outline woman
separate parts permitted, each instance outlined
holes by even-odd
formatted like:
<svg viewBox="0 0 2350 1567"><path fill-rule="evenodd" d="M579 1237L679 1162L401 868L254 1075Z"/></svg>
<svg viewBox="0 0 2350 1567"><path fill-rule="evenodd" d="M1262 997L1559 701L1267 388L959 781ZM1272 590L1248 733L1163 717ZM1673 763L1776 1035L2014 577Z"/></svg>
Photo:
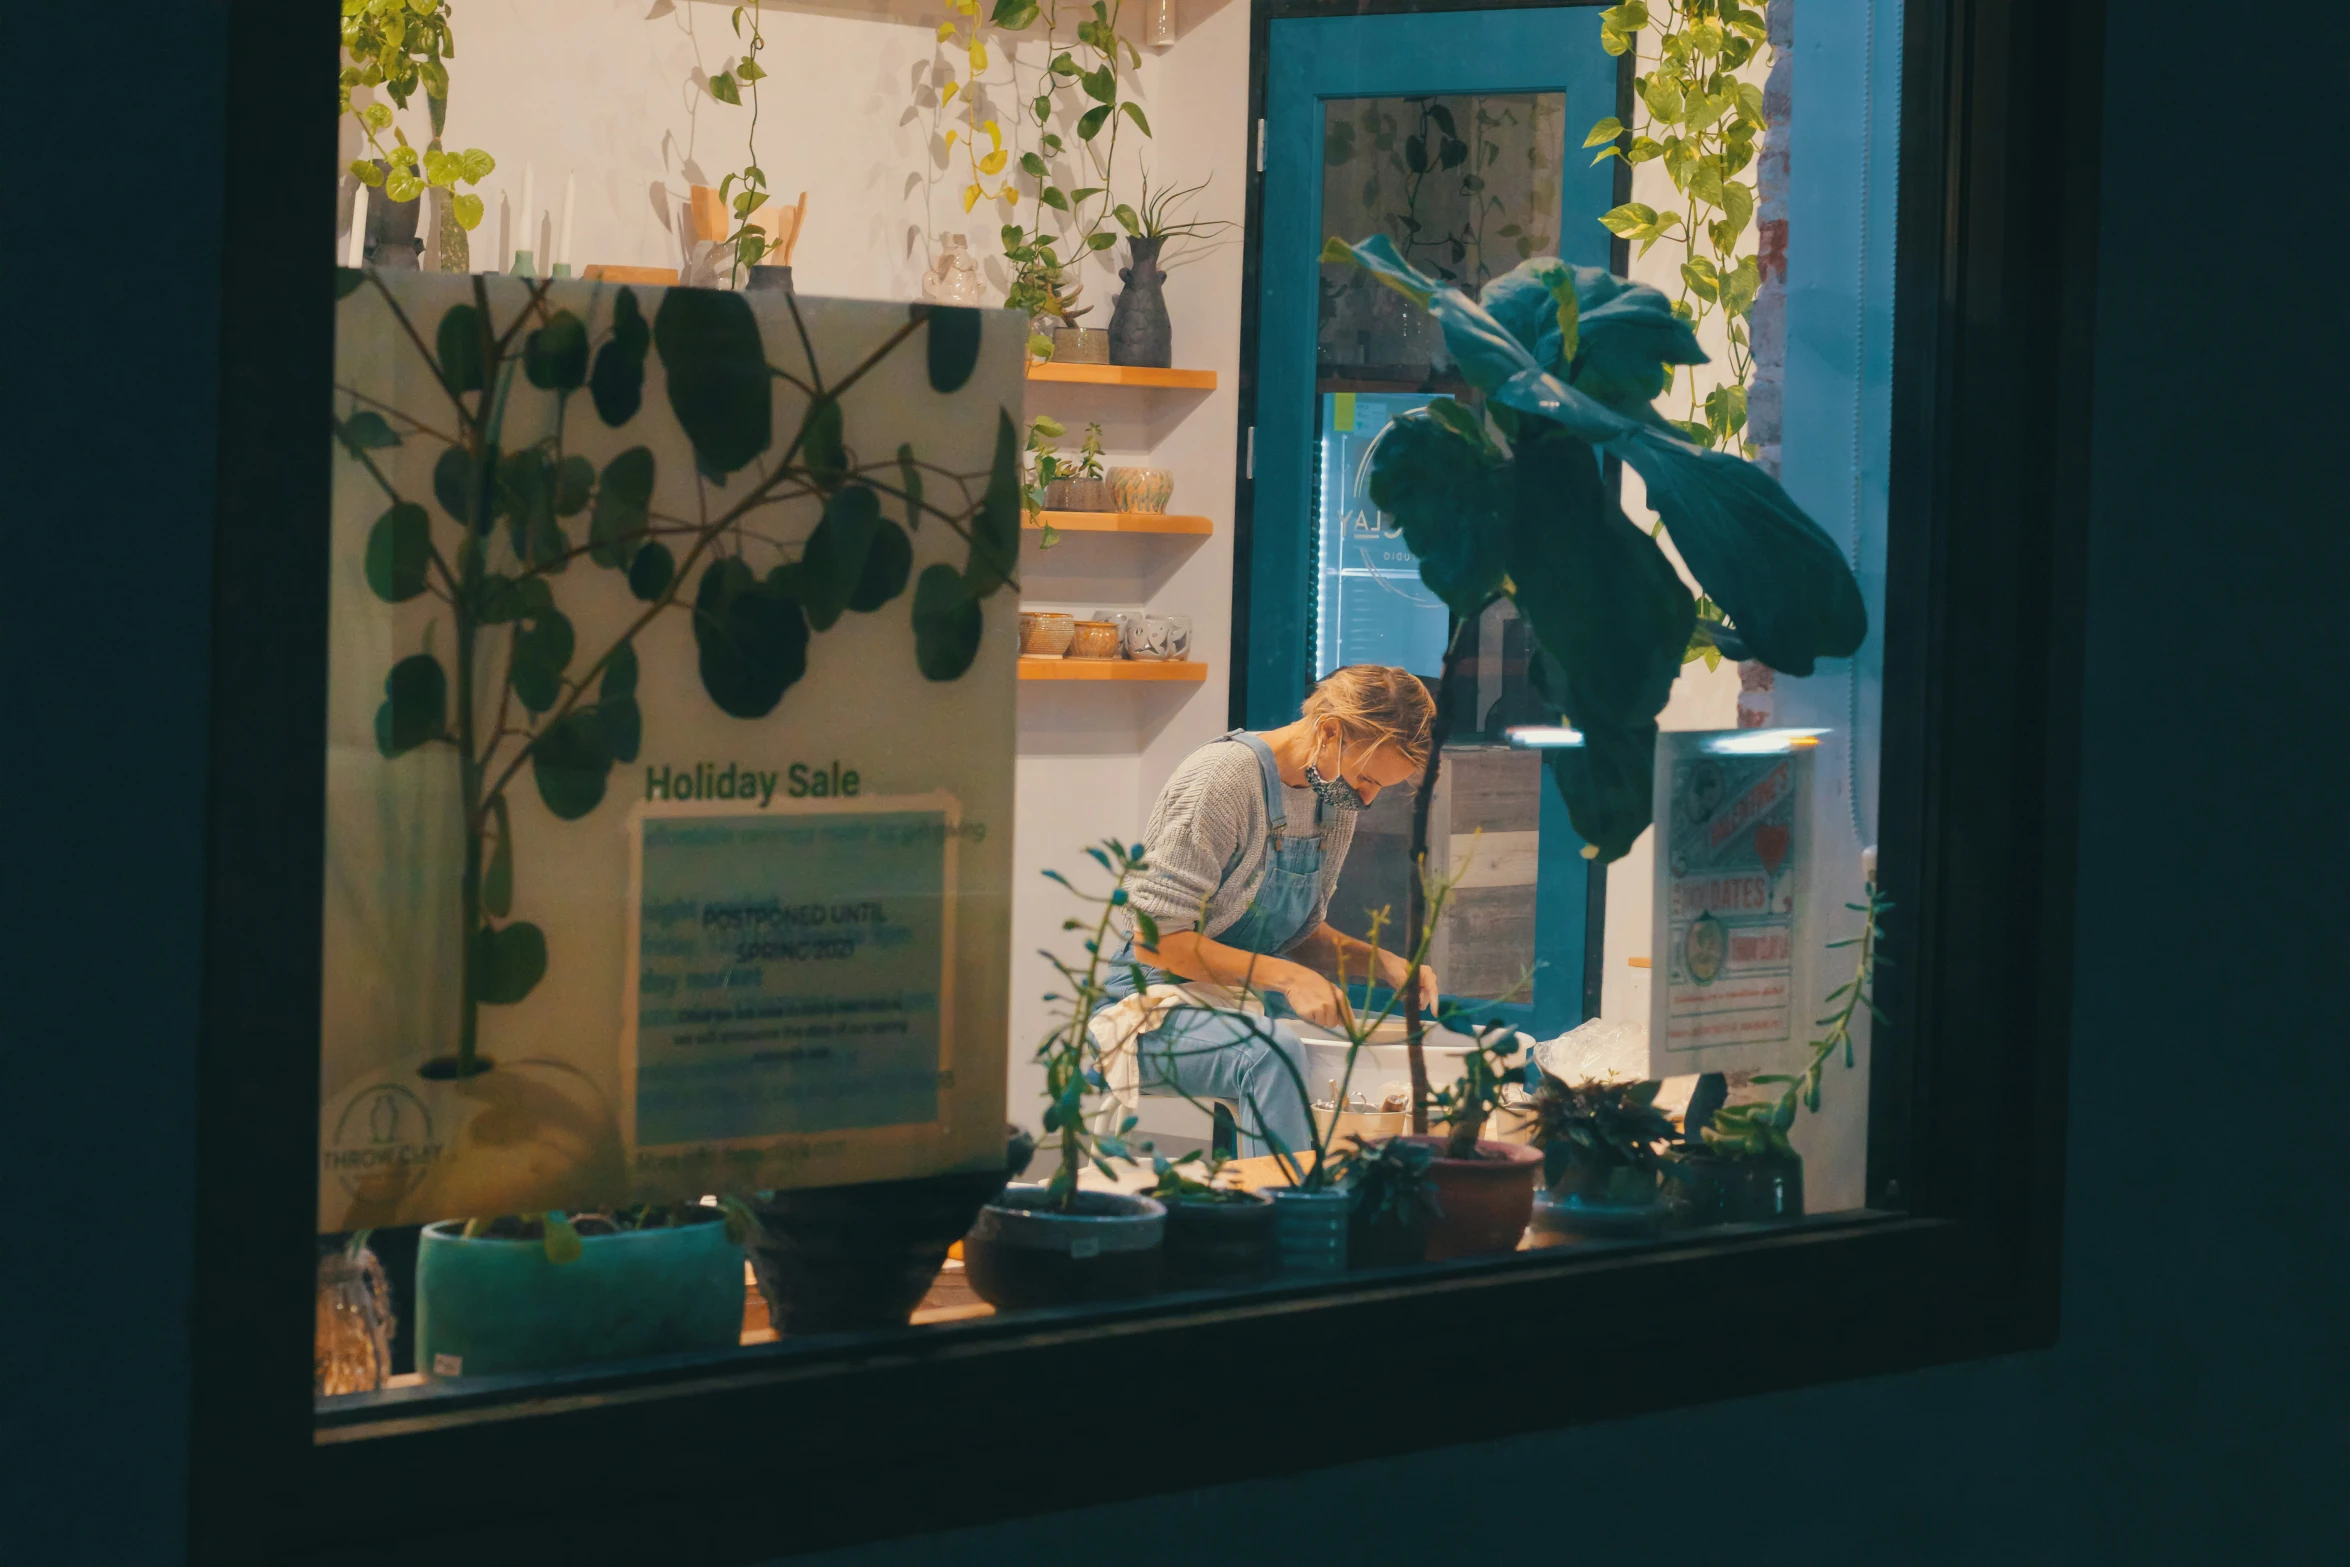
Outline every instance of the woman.
<svg viewBox="0 0 2350 1567"><path fill-rule="evenodd" d="M1338 976L1374 978L1370 944L1332 928L1325 917L1361 810L1383 791L1414 780L1426 765L1434 709L1421 680L1401 668L1359 664L1334 671L1309 692L1297 722L1260 734L1237 730L1189 755L1159 795L1144 834L1146 869L1128 888L1131 905L1152 917L1158 932L1156 949L1130 941L1113 968L1105 1009L1134 991L1131 963L1143 965L1143 985L1192 983L1210 991L1247 989L1265 998L1269 1009L1336 1031L1349 1014ZM1296 1151L1310 1142L1311 1126L1297 1086L1305 1081L1306 1057L1300 1036L1283 1022L1200 1007L1173 1006L1136 1042L1142 1082L1241 1105L1246 1152L1263 1153L1259 1129ZM1382 949L1376 955L1376 980L1397 988L1412 978L1407 957ZM1434 1013L1436 976L1423 967L1418 976L1423 1008Z"/></svg>

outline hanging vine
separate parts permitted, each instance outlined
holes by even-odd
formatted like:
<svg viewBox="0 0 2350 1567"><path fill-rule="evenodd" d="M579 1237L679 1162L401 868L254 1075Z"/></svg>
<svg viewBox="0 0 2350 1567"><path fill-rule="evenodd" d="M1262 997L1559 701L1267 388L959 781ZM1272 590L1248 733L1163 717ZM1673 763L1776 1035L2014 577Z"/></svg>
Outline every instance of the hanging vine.
<svg viewBox="0 0 2350 1567"><path fill-rule="evenodd" d="M756 142L760 111L759 83L768 75L755 58L764 47L759 6L756 0L751 5L734 7L731 18L734 33L741 39L746 18L750 24L749 49L727 70L709 78L709 92L718 101L750 108L750 120L746 132L746 159L744 167L721 178L720 199L729 206L735 227L721 242L730 254L730 281L739 281L742 268L759 264L769 246L766 231L752 221L752 215L771 198L767 177L759 163ZM747 88L750 95L747 106L741 93Z"/></svg>
<svg viewBox="0 0 2350 1567"><path fill-rule="evenodd" d="M1764 12L1739 0L1662 0L1662 11L1652 12L1646 0L1626 0L1600 14L1602 47L1612 56L1633 55L1639 117L1632 128L1610 115L1593 125L1583 145L1600 148L1593 162L1619 157L1633 167L1660 159L1680 201L1678 210L1629 201L1610 210L1600 220L1613 234L1638 244L1640 256L1669 239L1681 252L1675 312L1697 328L1720 311L1729 348L1723 381L1701 392L1694 366L1680 369L1686 416L1672 420L1694 443L1754 455L1746 436L1747 390L1754 369L1747 321L1761 284L1758 255L1748 240L1756 209L1756 186L1738 178L1754 162L1766 124L1761 88L1737 75L1768 47Z"/></svg>
<svg viewBox="0 0 2350 1567"><path fill-rule="evenodd" d="M371 156L354 160L348 170L355 178L397 204L416 201L429 186L451 192L451 211L462 230L476 229L485 214L482 198L457 186L477 184L495 170L495 158L478 147L451 154L440 147L450 83L445 63L456 55L448 0L342 0L341 42L350 62L338 72L339 109L355 119ZM404 112L419 89L426 95L431 136L421 156L396 121L395 108ZM375 88L392 101L355 105L352 94L357 87ZM388 147L381 138L388 131L393 139Z"/></svg>

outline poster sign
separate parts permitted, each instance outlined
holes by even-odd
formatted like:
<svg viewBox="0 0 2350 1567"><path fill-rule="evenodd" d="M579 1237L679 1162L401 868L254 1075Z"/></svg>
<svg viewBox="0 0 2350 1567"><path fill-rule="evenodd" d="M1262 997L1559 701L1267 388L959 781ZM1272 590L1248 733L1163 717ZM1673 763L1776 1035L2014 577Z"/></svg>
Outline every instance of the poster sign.
<svg viewBox="0 0 2350 1567"><path fill-rule="evenodd" d="M412 271L342 274L335 354L318 1224L325 1231L916 1177L1001 1162L1007 1089L1016 588L1024 321L1012 312Z"/></svg>
<svg viewBox="0 0 2350 1567"><path fill-rule="evenodd" d="M1654 952L1659 973L1651 994L1651 1070L1667 1076L1779 1062L1809 1022L1798 1005L1798 970L1808 916L1810 737L1772 731L1660 735L1659 751Z"/></svg>
<svg viewBox="0 0 2350 1567"><path fill-rule="evenodd" d="M623 1047L624 1132L637 1173L724 1169L723 1186L774 1187L836 1133L889 1129L910 1137L934 1136L941 1121L942 1091L954 1082L953 936L959 808L952 795L791 801L781 810L671 803L640 805L632 828L632 931L624 1005L630 1027Z"/></svg>

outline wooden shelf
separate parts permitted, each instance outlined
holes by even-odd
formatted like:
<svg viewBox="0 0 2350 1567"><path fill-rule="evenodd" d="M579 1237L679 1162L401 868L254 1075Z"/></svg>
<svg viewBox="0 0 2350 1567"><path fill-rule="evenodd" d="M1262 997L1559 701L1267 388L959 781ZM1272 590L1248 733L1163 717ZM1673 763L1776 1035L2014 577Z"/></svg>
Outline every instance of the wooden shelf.
<svg viewBox="0 0 2350 1567"><path fill-rule="evenodd" d="M1088 364L1068 364L1042 362L1029 364L1027 375L1031 381L1086 385L1191 390L1213 390L1217 384L1217 372L1209 371Z"/></svg>
<svg viewBox="0 0 2350 1567"><path fill-rule="evenodd" d="M1024 520L1023 526L1035 532L1047 526L1063 532L1207 536L1213 533L1212 519L1206 516L1149 513L1043 511L1035 521Z"/></svg>
<svg viewBox="0 0 2350 1567"><path fill-rule="evenodd" d="M1021 681L1119 681L1203 683L1208 667L1202 662L1110 659L1051 659L1023 656L1018 659L1017 674Z"/></svg>

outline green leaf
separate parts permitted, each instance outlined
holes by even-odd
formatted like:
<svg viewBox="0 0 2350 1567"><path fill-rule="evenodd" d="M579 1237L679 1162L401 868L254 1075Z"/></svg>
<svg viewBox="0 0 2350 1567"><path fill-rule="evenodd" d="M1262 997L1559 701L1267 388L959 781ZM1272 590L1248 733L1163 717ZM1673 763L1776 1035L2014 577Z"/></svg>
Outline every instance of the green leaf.
<svg viewBox="0 0 2350 1567"><path fill-rule="evenodd" d="M915 531L919 529L924 498L923 476L911 444L902 443L897 454L897 458L907 511L907 526Z"/></svg>
<svg viewBox="0 0 2350 1567"><path fill-rule="evenodd" d="M512 1006L525 998L545 974L548 959L542 930L528 922L513 922L500 927L481 927L472 935L472 987L475 1000L484 1004Z"/></svg>
<svg viewBox="0 0 2350 1567"><path fill-rule="evenodd" d="M1023 153L1020 162L1021 169L1033 178L1042 179L1047 176L1047 166L1039 155L1033 152Z"/></svg>
<svg viewBox="0 0 2350 1567"><path fill-rule="evenodd" d="M655 478L655 460L649 448L637 445L617 455L606 466L595 495L589 530L590 558L598 565L616 568L631 561L648 525L648 509Z"/></svg>
<svg viewBox="0 0 2350 1567"><path fill-rule="evenodd" d="M723 72L710 77L708 83L710 95L716 100L739 106L742 100L734 78Z"/></svg>
<svg viewBox="0 0 2350 1567"><path fill-rule="evenodd" d="M372 160L360 159L352 162L349 166L349 171L358 182L371 188L381 188L385 181L385 173Z"/></svg>
<svg viewBox="0 0 2350 1567"><path fill-rule="evenodd" d="M977 363L981 344L983 317L977 308L932 305L927 307L927 372L932 389L943 394L955 392L967 382Z"/></svg>
<svg viewBox="0 0 2350 1567"><path fill-rule="evenodd" d="M810 626L817 631L829 630L857 592L881 521L878 495L866 484L848 484L830 498L789 579Z"/></svg>
<svg viewBox="0 0 2350 1567"><path fill-rule="evenodd" d="M812 401L803 418L799 446L800 458L819 488L828 490L840 483L849 470L843 435L842 413L838 402L828 396Z"/></svg>
<svg viewBox="0 0 2350 1567"><path fill-rule="evenodd" d="M1110 106L1104 104L1089 110L1080 118L1077 129L1080 139L1089 142L1098 134L1112 112Z"/></svg>
<svg viewBox="0 0 2350 1567"><path fill-rule="evenodd" d="M530 332L525 339L524 372L533 385L546 390L568 391L577 389L586 379L589 363L587 329L579 317L567 310L557 310L545 325Z"/></svg>
<svg viewBox="0 0 2350 1567"><path fill-rule="evenodd" d="M733 73L740 82L754 82L763 78L768 74L752 58L745 56L738 62Z"/></svg>
<svg viewBox="0 0 2350 1567"><path fill-rule="evenodd" d="M380 754L393 758L441 736L446 729L447 677L433 654L419 653L399 660L388 673L384 685L386 700L379 706L375 720L375 735Z"/></svg>
<svg viewBox="0 0 2350 1567"><path fill-rule="evenodd" d="M665 545L656 541L648 543L638 550L629 565L628 579L631 594L643 602L657 602L668 589L674 577L675 567L673 554Z"/></svg>
<svg viewBox="0 0 2350 1567"><path fill-rule="evenodd" d="M1587 148L1615 142L1622 134L1624 127L1616 117L1608 116L1595 123L1582 145Z"/></svg>
<svg viewBox="0 0 2350 1567"><path fill-rule="evenodd" d="M365 577L372 591L386 602L401 603L425 591L431 559L430 522L424 508L413 503L401 502L388 509L371 528L365 552Z"/></svg>
<svg viewBox="0 0 2350 1567"><path fill-rule="evenodd" d="M748 301L739 292L678 288L666 291L654 322L653 342L664 366L669 404L694 447L700 467L722 476L745 467L770 445L773 417L771 380L757 323Z"/></svg>
<svg viewBox="0 0 2350 1567"><path fill-rule="evenodd" d="M472 305L462 303L452 307L443 315L436 332L437 357L442 376L452 390L459 393L480 390L484 383L483 335L480 315Z"/></svg>
<svg viewBox="0 0 2350 1567"><path fill-rule="evenodd" d="M452 197L451 210L462 229L469 232L478 228L485 214L484 202L478 194L461 193Z"/></svg>
<svg viewBox="0 0 2350 1567"><path fill-rule="evenodd" d="M1009 414L999 409L998 433L988 486L971 521L969 556L965 574L973 601L986 598L1012 578L1017 568L1021 514L1020 435Z"/></svg>
<svg viewBox="0 0 2350 1567"><path fill-rule="evenodd" d="M543 1253L549 1263L560 1266L575 1262L584 1254L584 1243L577 1229L561 1213L547 1212L542 1219L543 1237Z"/></svg>
<svg viewBox="0 0 2350 1567"><path fill-rule="evenodd" d="M1118 105L1119 111L1125 113L1133 121L1144 136L1150 137L1152 133L1149 123L1140 105L1130 99Z"/></svg>
<svg viewBox="0 0 2350 1567"><path fill-rule="evenodd" d="M496 160L486 151L477 147L467 149L458 155L462 179L468 183L478 183L496 169Z"/></svg>
<svg viewBox="0 0 2350 1567"><path fill-rule="evenodd" d="M480 896L483 908L493 917L504 918L510 913L513 876L513 851L509 808L504 793L491 798L490 808L494 823L495 839L483 877Z"/></svg>
<svg viewBox="0 0 2350 1567"><path fill-rule="evenodd" d="M1418 561L1421 579L1458 615L1472 616L1499 591L1505 569L1502 551L1509 498L1508 473L1481 434L1472 437L1459 427L1456 416L1468 412L1452 399L1439 399L1424 409L1397 416L1373 448L1369 493L1379 510L1395 518ZM1439 405L1453 411L1453 415L1437 415Z"/></svg>
<svg viewBox="0 0 2350 1567"><path fill-rule="evenodd" d="M1037 0L997 0L991 15L991 25L1006 31L1019 31L1028 27L1036 18L1039 8Z"/></svg>
<svg viewBox="0 0 2350 1567"><path fill-rule="evenodd" d="M644 359L652 336L641 315L633 289L624 286L619 289L613 305L611 338L598 350L590 382L591 397L600 419L609 427L618 427L633 417L641 404Z"/></svg>
<svg viewBox="0 0 2350 1567"><path fill-rule="evenodd" d="M773 575L761 582L738 557L712 562L703 575L696 596L693 629L699 655L698 671L706 692L721 710L740 719L761 718L774 709L787 689L805 674L809 629L801 608Z"/></svg>
<svg viewBox="0 0 2350 1567"><path fill-rule="evenodd" d="M983 636L983 610L962 574L942 563L928 566L917 581L912 610L918 668L926 679L941 682L957 680L972 664Z"/></svg>
<svg viewBox="0 0 2350 1567"><path fill-rule="evenodd" d="M592 712L575 708L538 736L531 753L534 780L543 803L559 820L577 820L591 813L604 797L613 759L603 726Z"/></svg>
<svg viewBox="0 0 2350 1567"><path fill-rule="evenodd" d="M592 496L597 476L594 465L584 457L574 454L564 458L555 470L554 493L554 508L556 515L566 517L575 515L586 508Z"/></svg>
<svg viewBox="0 0 2350 1567"><path fill-rule="evenodd" d="M547 712L561 699L563 674L575 650L575 634L568 618L550 606L528 621L514 637L511 682L515 694L533 714Z"/></svg>
<svg viewBox="0 0 2350 1567"><path fill-rule="evenodd" d="M381 415L371 410L359 410L338 425L337 433L344 445L355 454L362 451L398 447L402 440Z"/></svg>

